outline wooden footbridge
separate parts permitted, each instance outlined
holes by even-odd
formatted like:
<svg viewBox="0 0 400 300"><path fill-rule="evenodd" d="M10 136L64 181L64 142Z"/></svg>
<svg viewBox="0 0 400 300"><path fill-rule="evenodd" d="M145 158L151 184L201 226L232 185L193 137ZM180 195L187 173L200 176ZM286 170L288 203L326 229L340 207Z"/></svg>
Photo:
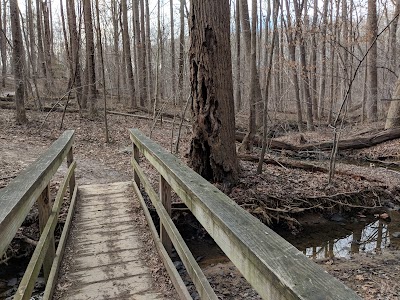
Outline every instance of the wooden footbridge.
<svg viewBox="0 0 400 300"><path fill-rule="evenodd" d="M72 155L74 131L66 131L37 161L32 164L6 187L0 190L0 255L3 255L35 202L38 206L41 235L14 299L30 299L36 281L42 268L46 282L43 300L52 298L56 282L66 280L58 275L67 243L70 252L67 271L62 274L72 282L60 299L164 299L154 288L149 270L142 258L142 245L133 221L135 217L131 209L132 201L140 201L149 224L158 251L176 289L176 299L192 299L170 258L171 247L176 250L195 286L201 299L219 299L185 243L170 217L171 209L171 189L175 192L237 268L263 299L305 299L309 300L326 299L360 299L356 293L331 276L257 219L238 206L228 197L135 128L129 131L133 146L132 164L134 172L132 182L79 186L75 181L74 171L77 165ZM63 201L69 198L68 214L60 240L55 248L54 230ZM154 190L139 164L139 158L148 160L159 174L159 192ZM54 200L50 198L50 181L65 159L68 169ZM144 192L149 196L160 218L161 228L158 235L142 196Z"/></svg>

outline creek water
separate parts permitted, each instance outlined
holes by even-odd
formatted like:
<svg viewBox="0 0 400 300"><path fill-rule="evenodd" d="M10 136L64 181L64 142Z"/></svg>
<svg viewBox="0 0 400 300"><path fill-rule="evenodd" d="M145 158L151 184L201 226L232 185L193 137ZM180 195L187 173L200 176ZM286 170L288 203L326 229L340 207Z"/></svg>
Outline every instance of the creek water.
<svg viewBox="0 0 400 300"><path fill-rule="evenodd" d="M400 213L397 211L388 212L392 221L387 222L369 217L371 218L357 217L336 217L337 221L325 220L314 220L313 224L304 226L302 231L294 235L290 231L275 229L278 234L279 234L307 256L313 259L348 258L353 254L358 253L367 253L379 255L383 251L389 247L400 250ZM187 241L188 246L201 267L205 267L219 263L223 264L229 262L229 260L218 246L209 237L201 242L193 239Z"/></svg>

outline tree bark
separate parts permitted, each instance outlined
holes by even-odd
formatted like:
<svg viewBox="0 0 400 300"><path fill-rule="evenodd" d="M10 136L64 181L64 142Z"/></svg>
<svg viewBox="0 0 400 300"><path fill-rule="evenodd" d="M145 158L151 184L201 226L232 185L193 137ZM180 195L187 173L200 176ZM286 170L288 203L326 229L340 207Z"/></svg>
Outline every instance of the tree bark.
<svg viewBox="0 0 400 300"><path fill-rule="evenodd" d="M322 23L321 34L322 43L321 48L321 77L318 104L318 117L321 119L325 117L325 100L326 88L327 66L327 53L326 49L327 33L327 24L328 6L329 0L324 0L323 9Z"/></svg>
<svg viewBox="0 0 400 300"><path fill-rule="evenodd" d="M375 40L377 35L377 11L376 0L368 0L368 6L367 29L368 39L369 45L372 45L368 55L368 90L367 105L366 109L368 121L370 122L374 122L378 120L377 106L378 90L378 83L377 60L377 44Z"/></svg>
<svg viewBox="0 0 400 300"><path fill-rule="evenodd" d="M1 4L1 0L0 1L0 48L2 67L2 78L1 83L2 87L5 87L6 82L7 64L6 38L5 33L3 26L3 13Z"/></svg>
<svg viewBox="0 0 400 300"><path fill-rule="evenodd" d="M175 104L177 103L176 98L176 79L175 81L176 75L175 54L175 42L174 23L173 4L173 0L170 0L170 32L171 39L170 42L171 49L170 47L171 55L171 77L172 83L171 81L172 89L172 95Z"/></svg>
<svg viewBox="0 0 400 300"><path fill-rule="evenodd" d="M189 53L192 102L193 124L193 132L190 150L190 159L193 169L207 179L232 184L238 180L238 167L235 144L235 128L233 92L230 35L230 9L228 0L192 0L190 6L190 48Z"/></svg>
<svg viewBox="0 0 400 300"><path fill-rule="evenodd" d="M180 0L180 28L179 49L179 55L178 86L179 99L178 103L182 105L183 103L183 89L184 61L184 57L185 35L185 23L184 16L185 0Z"/></svg>
<svg viewBox="0 0 400 300"><path fill-rule="evenodd" d="M95 54L94 39L93 26L91 6L91 0L83 0L84 20L85 25L86 47L86 51L87 69L86 69L88 81L88 91L89 113L92 118L96 113L96 105L97 99L96 101L97 94L96 83L95 60Z"/></svg>
<svg viewBox="0 0 400 300"><path fill-rule="evenodd" d="M299 132L302 132L304 130L303 125L302 111L300 93L299 79L298 76L296 58L296 35L291 32L293 31L290 12L289 8L289 4L288 0L286 0L287 19L286 34L288 45L288 49L291 68L292 74L292 81L294 86L294 90L296 103L297 123Z"/></svg>
<svg viewBox="0 0 400 300"><path fill-rule="evenodd" d="M121 0L122 12L122 36L124 47L124 53L126 65L127 78L130 91L130 104L132 108L137 108L137 102L135 92L134 74L133 74L130 42L128 24L127 4L127 0Z"/></svg>
<svg viewBox="0 0 400 300"><path fill-rule="evenodd" d="M24 90L25 92L24 71L24 60L25 62L24 53L23 42L21 30L18 4L18 0L10 0L10 13L11 25L12 37L13 55L12 55L14 71L15 91L16 118L16 124L23 124L27 122L24 104L25 99Z"/></svg>
<svg viewBox="0 0 400 300"><path fill-rule="evenodd" d="M235 90L235 94L236 112L240 111L242 107L241 90L241 36L240 15L240 1L238 0L235 5L235 34L236 56L236 71L235 86L236 86Z"/></svg>

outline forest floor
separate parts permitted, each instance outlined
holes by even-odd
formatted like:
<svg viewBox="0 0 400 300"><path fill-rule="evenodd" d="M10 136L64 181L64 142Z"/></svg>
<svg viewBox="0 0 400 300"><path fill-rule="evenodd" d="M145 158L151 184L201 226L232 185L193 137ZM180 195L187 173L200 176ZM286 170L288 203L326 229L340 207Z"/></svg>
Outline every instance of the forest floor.
<svg viewBox="0 0 400 300"><path fill-rule="evenodd" d="M293 161L300 161L325 168L329 167L329 153L318 152L292 153L285 151L271 151L268 156L275 164L264 164L263 174L256 175L257 162L241 160L240 181L231 189L215 184L242 207L279 232L284 232L295 245L305 228L316 228L333 225L346 228L353 224L367 224L377 221L380 228L386 228L385 248L381 239L375 241L374 251L365 251L361 248L342 257L322 247L313 246L316 250L328 252L322 257L312 254L318 264L352 288L365 299L400 299L400 285L398 279L400 272L400 229L396 231L400 224L394 213L399 210L400 168L396 169L399 156L400 140L394 140L369 148L338 153L337 174L328 185L328 175L324 172L306 170L299 167L289 167ZM135 127L149 135L154 123L150 120L114 115L109 116L110 143L104 143L104 128L101 119L89 120L76 113L66 113L63 129L60 129L61 112L51 112L45 122L46 114L28 110L29 125L19 126L14 125L13 110L0 110L0 188L4 187L23 169L40 155L66 129L76 129L74 151L77 162L77 176L78 184L102 183L129 180L132 174L129 161L132 150L127 129ZM203 269L221 299L259 299L255 292L249 287L236 269L212 243L192 220L188 222L198 229L187 235L189 244ZM174 299L171 285L159 260L150 259L150 266L161 291L168 297ZM163 122L162 127L158 121L150 137L167 149L171 149L172 123ZM300 143L299 134L277 121L274 128L282 128L277 139L294 144ZM318 129L312 133L304 133L303 138L309 143L332 139L332 130ZM184 125L178 156L185 161L190 138L190 129ZM344 129L343 137L350 136L366 128L359 126ZM34 232L23 230L23 234L32 239L38 239ZM245 127L245 115L238 117L238 126ZM152 180L156 183L154 170L145 166ZM191 220L190 216L176 216L178 222ZM194 241L193 236L203 235L203 242ZM374 123L369 132L381 127L381 123ZM2 287L9 283L0 280L0 300ZM362 241L354 238L349 248ZM249 155L258 155L259 149L255 148ZM309 248L297 246L307 254ZM53 185L56 190L58 179L56 175ZM177 124L175 124L174 139L177 135ZM174 263L181 270L181 266L178 260ZM210 243L209 248L203 246Z"/></svg>

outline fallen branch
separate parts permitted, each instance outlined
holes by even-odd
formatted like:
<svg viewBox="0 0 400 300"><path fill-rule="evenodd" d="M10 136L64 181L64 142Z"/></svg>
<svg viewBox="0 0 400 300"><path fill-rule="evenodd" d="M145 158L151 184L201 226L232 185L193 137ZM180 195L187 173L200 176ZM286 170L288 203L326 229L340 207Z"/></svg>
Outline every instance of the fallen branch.
<svg viewBox="0 0 400 300"><path fill-rule="evenodd" d="M384 130L382 131L368 136L362 137L358 136L350 139L338 140L338 150L357 149L367 148L388 141L400 138L400 128L395 128L393 129ZM311 151L317 149L321 151L327 151L332 150L333 145L333 141L307 144L301 145L294 145L272 139L267 142L270 144L270 148L275 149L283 150L300 151ZM244 139L245 133L240 132L236 132L236 140L240 142ZM261 139L256 135L254 139L254 144L261 147Z"/></svg>
<svg viewBox="0 0 400 300"><path fill-rule="evenodd" d="M153 118L152 116L148 116L133 114L119 112L113 111L107 111L107 114L114 115L118 115L123 116L136 118L140 119L153 120ZM164 120L163 118L163 122L169 123L173 123L173 121L169 120ZM192 125L188 124L183 124L183 126L187 126L189 127Z"/></svg>

